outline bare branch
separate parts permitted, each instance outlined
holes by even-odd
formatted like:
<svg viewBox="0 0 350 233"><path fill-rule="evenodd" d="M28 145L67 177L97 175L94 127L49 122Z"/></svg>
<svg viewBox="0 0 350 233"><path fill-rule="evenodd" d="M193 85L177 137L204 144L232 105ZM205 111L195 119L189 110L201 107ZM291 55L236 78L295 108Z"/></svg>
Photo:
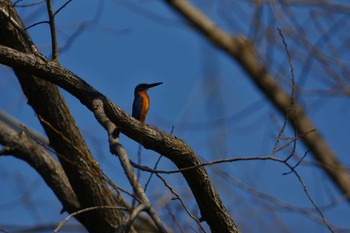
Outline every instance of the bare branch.
<svg viewBox="0 0 350 233"><path fill-rule="evenodd" d="M29 128L19 121L12 116L8 115L6 112L2 111L0 111L0 120L1 120L11 127L17 131L25 131L31 137L40 142L40 143L48 146L49 144L49 142L47 138L43 136L39 133L35 131L31 130L29 130Z"/></svg>
<svg viewBox="0 0 350 233"><path fill-rule="evenodd" d="M1 121L0 122L0 143L8 148L7 153L11 152L11 154L20 159L25 161L35 169L39 173L61 202L63 206L64 210L71 212L71 211L75 211L80 208L79 202L60 164L51 156L39 145L34 142L23 132L19 133L12 129Z"/></svg>
<svg viewBox="0 0 350 233"><path fill-rule="evenodd" d="M171 187L161 175L157 174L156 174L157 176L164 184L170 191L170 192L176 196L176 200L177 198L180 202L182 206L186 212L198 225L202 232L206 232L205 231L202 225L198 219L194 216L193 215L186 206L180 195Z"/></svg>
<svg viewBox="0 0 350 233"><path fill-rule="evenodd" d="M63 226L69 219L82 213L84 213L90 211L101 209L110 209L127 210L125 207L111 206L96 206L94 207L90 207L79 210L74 212L70 214L55 228L54 233L56 233L60 231Z"/></svg>
<svg viewBox="0 0 350 233"><path fill-rule="evenodd" d="M194 28L203 34L205 38L224 51L242 66L252 80L257 86L270 100L284 116L288 113L291 100L291 96L286 93L271 76L258 58L256 50L246 37L242 36L233 37L220 29L205 15L190 4L190 2L182 0L165 0L163 1L173 8L190 22ZM350 199L350 176L347 170L337 158L333 151L329 147L320 133L316 132L303 137L303 141L315 157L322 165L324 169L341 191ZM304 111L302 107L299 103L295 102L294 106L295 110L295 116L291 116L291 122L300 135L316 128Z"/></svg>
<svg viewBox="0 0 350 233"><path fill-rule="evenodd" d="M63 9L70 3L73 1L71 0L69 0L66 2L57 10L56 11L54 14L55 17L62 9Z"/></svg>
<svg viewBox="0 0 350 233"><path fill-rule="evenodd" d="M288 61L290 68L292 84L291 100L289 108L282 129L281 129L279 137L281 136L283 132L288 121L290 113L291 114L293 114L292 119L297 120L296 117L296 109L294 108L295 100L295 87L296 89L295 80L294 69L290 53L288 49L288 46L283 35L282 31L278 28L278 31L283 43L286 53L287 53ZM292 151L286 160L288 160L295 154L296 146L296 139L293 143L293 147ZM297 136L297 131L295 127L294 128L294 138L298 137ZM277 147L277 140L273 151L275 152ZM294 125L296 125L295 123L294 121Z"/></svg>
<svg viewBox="0 0 350 233"><path fill-rule="evenodd" d="M132 224L138 216L142 211L147 211L148 209L149 208L145 205L141 204L139 205L131 211L130 215L125 220L125 221L120 224L116 230L115 233L120 233L129 232L129 230Z"/></svg>
<svg viewBox="0 0 350 233"><path fill-rule="evenodd" d="M54 11L53 13L52 7L51 0L46 0L46 4L49 18L49 22L51 38L52 56L52 61L58 62L58 50L56 33L55 16Z"/></svg>
<svg viewBox="0 0 350 233"><path fill-rule="evenodd" d="M154 222L160 232L164 233L168 232L162 223L160 219L152 207L150 202L135 174L130 163L128 156L125 150L119 142L119 133L116 126L108 119L104 112L103 102L99 99L94 99L93 104L95 105L95 109L94 113L96 117L99 121L107 129L109 137L110 149L111 153L116 155L119 159L127 177L133 189L137 196L140 200L142 205L144 205L142 209L147 209L147 212L150 216ZM126 225L125 227L131 227Z"/></svg>
<svg viewBox="0 0 350 233"><path fill-rule="evenodd" d="M50 141L50 144L58 154L65 155L73 164L60 157L59 158L61 164L77 197L82 208L93 206L111 206L118 202L123 203L122 196L114 196L103 178L102 173L100 168L93 158L90 151L85 142L66 103L57 86L49 82L42 80L31 74L26 69L13 69L18 79L22 89L28 99L28 103L39 117L45 121L40 121ZM42 55L37 53L33 48L29 35L20 31L24 24L23 23L9 0L0 0L7 6L6 10L11 17L20 27L16 27L9 19L6 15L0 13L0 35L0 44L13 48L26 53L32 54L34 58L34 64L41 57L46 60ZM123 212L115 209L102 209L91 213L85 213L81 216L78 216L78 220L91 232L106 232L113 231L123 218ZM63 135L71 142L67 144L62 135ZM76 169L76 166L82 166L84 169ZM60 129L58 133L52 129ZM93 170L93 174L88 172ZM45 124L46 120L49 124Z"/></svg>
<svg viewBox="0 0 350 233"><path fill-rule="evenodd" d="M318 216L313 212L314 206L313 209L309 208L302 207L298 207L282 200L267 193L258 190L250 186L236 178L230 175L226 172L214 166L213 170L228 181L243 190L251 194L254 199L262 200L277 207L278 208L282 208L292 212L301 214L308 217L314 221L320 224L324 224L324 219ZM335 225L330 226L337 231L341 232L342 230L341 228ZM329 208L329 205L320 207L319 208L323 210ZM334 203L341 202L345 198L342 197ZM335 205L332 202L330 205Z"/></svg>
<svg viewBox="0 0 350 233"><path fill-rule="evenodd" d="M58 64L50 61L41 57L36 57L30 54L25 54L1 45L0 46L0 63L21 69L36 75L41 78L60 86L80 100L82 104L86 105L91 111L95 112L93 100L100 99L103 103L105 114L116 125L115 127L127 136L139 142L146 148L154 150L168 158L180 169L185 167L196 166L201 163L189 146L179 139L143 124L129 116L104 96L71 72L65 69ZM206 172L203 168L199 167L182 173L189 185L196 199L198 205L201 211L202 217L209 225L214 232L238 232L237 228L223 204ZM106 125L101 125L106 128Z"/></svg>
<svg viewBox="0 0 350 233"><path fill-rule="evenodd" d="M287 159L281 159L274 157L274 154L267 156L244 157L239 157L231 158L216 160L208 162L201 163L201 164L196 166L184 168L177 170L154 170L150 168L142 166L140 166L136 163L132 163L133 165L134 166L141 170L157 174L158 177L159 173L164 173L168 174L182 172L197 168L199 167L211 165L222 163L242 161L250 161L257 160L268 161L272 161L284 164L286 166L290 169L289 173L284 173L282 174L285 175L291 173L293 173L297 178L299 182L302 186L305 193L312 204L321 217L322 221L331 232L334 232L331 225L329 224L321 210L313 199L301 177L296 171L293 166L289 164ZM306 156L307 152L305 155Z"/></svg>
<svg viewBox="0 0 350 233"><path fill-rule="evenodd" d="M312 204L320 215L324 224L328 229L329 231L333 233L334 231L332 227L328 222L325 217L323 213L314 200L308 190L305 184L299 174L287 163L285 163L291 170L297 178L299 182L302 186L304 190L304 191L308 197Z"/></svg>
<svg viewBox="0 0 350 233"><path fill-rule="evenodd" d="M287 175L293 172L293 169L294 171L296 167L298 167L307 155L309 152L310 151L306 151L301 159L299 159L299 161L292 167L291 171L287 172L284 172L283 175ZM290 157L288 157L283 161L287 162L288 161Z"/></svg>

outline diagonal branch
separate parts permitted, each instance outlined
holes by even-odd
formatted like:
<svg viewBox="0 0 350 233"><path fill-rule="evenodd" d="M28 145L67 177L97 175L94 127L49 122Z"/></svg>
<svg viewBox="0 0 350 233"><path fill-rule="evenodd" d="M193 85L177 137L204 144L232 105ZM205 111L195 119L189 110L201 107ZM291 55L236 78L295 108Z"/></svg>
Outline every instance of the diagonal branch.
<svg viewBox="0 0 350 233"><path fill-rule="evenodd" d="M80 204L60 164L38 144L34 142L23 132L19 133L1 121L0 122L0 143L7 148L7 153L25 161L35 169L39 173L61 202L63 206L63 209L69 212L74 212L80 208Z"/></svg>
<svg viewBox="0 0 350 233"><path fill-rule="evenodd" d="M162 223L159 217L154 210L146 194L134 172L131 164L127 154L124 148L119 142L119 132L117 126L112 122L108 118L105 114L102 100L98 98L93 100L94 110L94 114L99 123L107 130L109 139L110 148L110 152L118 157L120 162L129 181L137 197L140 202L140 206L143 206L141 210L146 210L150 216L157 227L160 233L166 233L167 231L165 227ZM123 230L128 232L132 222L133 210L129 217L130 219L129 223L125 225L121 224L119 227L118 232ZM127 230L123 229L126 228Z"/></svg>
<svg viewBox="0 0 350 233"><path fill-rule="evenodd" d="M8 115L5 111L0 111L0 121L2 121L13 129L17 131L29 131L27 126L25 125L21 122L16 119L12 116ZM31 129L30 132L29 136L33 138L41 144L47 146L49 146L49 142L47 138L43 136L39 133Z"/></svg>
<svg viewBox="0 0 350 233"><path fill-rule="evenodd" d="M203 36L217 47L225 52L233 59L239 63L255 84L285 117L288 113L292 97L283 90L268 72L264 65L259 61L256 50L246 37L242 36L232 36L222 30L211 20L187 1L183 0L165 0L163 1L175 10L189 21L196 30L203 34ZM342 193L350 199L350 175L345 167L337 158L320 133L316 132L308 134L301 139L310 150L315 158L322 166L325 171L331 179L337 186ZM316 128L304 111L301 105L295 101L294 106L295 110L295 114L290 114L290 121L299 134L302 134Z"/></svg>
<svg viewBox="0 0 350 233"><path fill-rule="evenodd" d="M24 93L28 99L28 103L39 117L41 124L49 138L50 144L57 154L65 155L62 157L58 157L62 166L74 192L77 197L82 208L94 206L111 206L116 204L116 202L123 203L122 196L114 196L107 186L100 168L93 158L80 131L79 130L71 113L63 97L60 93L58 88L54 84L38 78L22 69L13 69ZM7 46L26 53L34 54L36 61L40 56L26 31L23 23L17 13L10 0L0 0L0 44ZM124 213L117 209L102 209L97 211L84 213L78 218L85 227L91 232L112 232L123 219ZM82 169L76 169L77 166Z"/></svg>
<svg viewBox="0 0 350 233"><path fill-rule="evenodd" d="M190 147L181 140L173 137L173 136L152 128L141 123L128 115L100 93L77 76L57 63L48 60L40 56L22 53L10 48L0 45L0 63L4 64L16 69L23 70L35 75L40 78L53 83L61 87L77 98L93 112L94 108L93 100L98 99L102 99L106 116L115 124L122 133L140 143L146 148L151 149L163 155L169 159L180 169L199 165L200 161ZM207 174L206 170L202 167L181 172L193 193L201 212L201 219L207 222L213 232L238 232L237 227L227 211Z"/></svg>

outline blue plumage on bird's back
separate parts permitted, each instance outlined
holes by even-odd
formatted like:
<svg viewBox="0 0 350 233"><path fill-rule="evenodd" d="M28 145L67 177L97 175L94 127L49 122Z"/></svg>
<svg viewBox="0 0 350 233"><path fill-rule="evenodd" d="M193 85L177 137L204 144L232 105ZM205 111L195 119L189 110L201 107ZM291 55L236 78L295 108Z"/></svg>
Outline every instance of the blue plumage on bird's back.
<svg viewBox="0 0 350 233"><path fill-rule="evenodd" d="M143 83L136 86L135 90L134 91L134 99L132 111L132 116L136 119L143 123L144 123L150 106L150 101L147 92L148 89L159 85L163 83L161 82L157 82L159 83L147 84Z"/></svg>

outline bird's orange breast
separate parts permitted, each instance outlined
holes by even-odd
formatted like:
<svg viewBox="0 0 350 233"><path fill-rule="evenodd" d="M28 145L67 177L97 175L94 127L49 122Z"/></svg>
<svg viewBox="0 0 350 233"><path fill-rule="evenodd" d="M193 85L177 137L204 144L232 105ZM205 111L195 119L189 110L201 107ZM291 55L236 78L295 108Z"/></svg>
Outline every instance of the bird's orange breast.
<svg viewBox="0 0 350 233"><path fill-rule="evenodd" d="M140 92L139 94L142 100L142 104L140 117L139 121L143 123L144 122L147 115L149 109L150 103L148 95L144 92Z"/></svg>

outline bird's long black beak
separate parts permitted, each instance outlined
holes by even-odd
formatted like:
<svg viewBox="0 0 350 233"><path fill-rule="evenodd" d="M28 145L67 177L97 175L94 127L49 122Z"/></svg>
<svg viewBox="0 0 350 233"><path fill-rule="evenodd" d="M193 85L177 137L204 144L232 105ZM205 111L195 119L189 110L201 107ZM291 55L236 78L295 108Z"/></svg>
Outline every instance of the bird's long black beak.
<svg viewBox="0 0 350 233"><path fill-rule="evenodd" d="M156 82L158 83L147 84L147 88L151 88L162 84L164 82Z"/></svg>

